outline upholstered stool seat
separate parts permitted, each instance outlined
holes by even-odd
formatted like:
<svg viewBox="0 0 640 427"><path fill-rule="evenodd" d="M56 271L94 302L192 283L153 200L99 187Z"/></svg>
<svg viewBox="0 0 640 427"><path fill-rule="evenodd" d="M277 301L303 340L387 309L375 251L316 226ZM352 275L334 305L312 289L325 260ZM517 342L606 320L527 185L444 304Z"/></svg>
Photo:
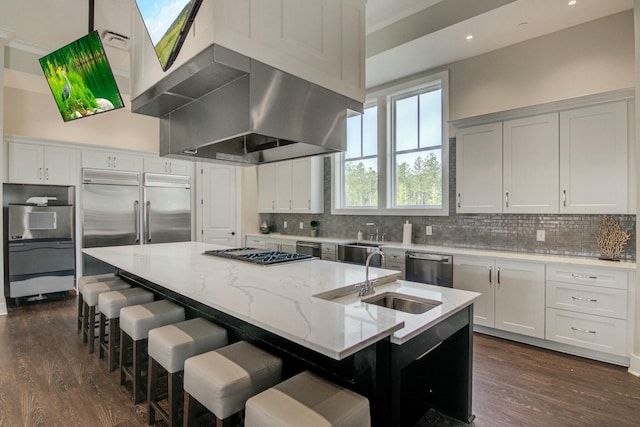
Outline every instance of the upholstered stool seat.
<svg viewBox="0 0 640 427"><path fill-rule="evenodd" d="M98 298L98 310L100 314L99 333L99 342L100 348L99 355L102 360L107 353L107 363L109 372L115 370L116 366L116 345L119 339L119 318L121 308L134 305L152 302L154 298L153 293L144 289L138 287L101 293ZM109 330L106 343L105 340L105 335L107 322Z"/></svg>
<svg viewBox="0 0 640 427"><path fill-rule="evenodd" d="M181 419L179 414L182 409L183 401L182 379L184 367L184 363L187 358L223 347L227 345L227 330L201 318L196 318L149 330L148 339L149 371L147 392L148 413L148 424L155 423L155 411L171 426L181 426ZM167 378L168 382L167 391L168 410L166 411L158 404L159 366L168 372Z"/></svg>
<svg viewBox="0 0 640 427"><path fill-rule="evenodd" d="M98 296L102 293L118 290L127 289L131 287L128 283L121 279L116 279L112 281L88 283L83 286L82 293L84 301L82 335L83 333L83 341L88 343L90 353L94 353L95 335L95 321L96 309L98 302Z"/></svg>
<svg viewBox="0 0 640 427"><path fill-rule="evenodd" d="M249 399L246 404L245 419L245 427L296 427L300 426L311 427L369 427L371 423L368 399L354 392L331 383L309 372L305 371Z"/></svg>
<svg viewBox="0 0 640 427"><path fill-rule="evenodd" d="M246 402L250 397L278 383L281 379L282 360L244 341L240 341L220 349L189 358L185 361L184 374L184 425L188 426L194 414L195 406L195 400L212 412L217 417L217 425L230 425L231 416L243 410Z"/></svg>
<svg viewBox="0 0 640 427"><path fill-rule="evenodd" d="M137 404L143 401L142 386L142 364L146 358L141 350L145 349L149 331L152 329L170 324L177 323L185 320L185 313L184 308L167 300L160 300L149 303L125 307L120 310L120 355L119 360L121 385L125 385L127 378L132 381L133 403ZM128 358L129 341L132 341L132 359L130 364Z"/></svg>
<svg viewBox="0 0 640 427"><path fill-rule="evenodd" d="M96 275L90 276L83 276L79 278L77 284L78 306L78 317L77 328L79 332L82 331L83 307L83 300L82 291L85 285L89 283L93 283L101 281L112 281L116 279L114 273L107 273L105 274Z"/></svg>

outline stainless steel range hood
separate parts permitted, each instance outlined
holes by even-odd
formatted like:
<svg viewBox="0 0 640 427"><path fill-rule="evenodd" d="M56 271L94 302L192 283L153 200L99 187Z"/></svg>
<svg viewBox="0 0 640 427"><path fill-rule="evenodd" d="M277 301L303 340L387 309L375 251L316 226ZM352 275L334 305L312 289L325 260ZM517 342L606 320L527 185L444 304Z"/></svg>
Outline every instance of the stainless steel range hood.
<svg viewBox="0 0 640 427"><path fill-rule="evenodd" d="M257 164L346 150L346 124L347 110L362 112L361 103L237 53L218 45L212 45L132 101L132 111L160 118L160 155L183 155L251 164Z"/></svg>

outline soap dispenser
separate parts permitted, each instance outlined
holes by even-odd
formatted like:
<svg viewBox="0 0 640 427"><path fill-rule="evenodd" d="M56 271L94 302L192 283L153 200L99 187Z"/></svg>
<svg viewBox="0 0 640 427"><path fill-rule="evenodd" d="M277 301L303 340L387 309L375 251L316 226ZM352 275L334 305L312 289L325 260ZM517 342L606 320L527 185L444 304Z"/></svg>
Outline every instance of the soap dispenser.
<svg viewBox="0 0 640 427"><path fill-rule="evenodd" d="M360 229L357 234L357 240L360 241L363 239L363 235Z"/></svg>

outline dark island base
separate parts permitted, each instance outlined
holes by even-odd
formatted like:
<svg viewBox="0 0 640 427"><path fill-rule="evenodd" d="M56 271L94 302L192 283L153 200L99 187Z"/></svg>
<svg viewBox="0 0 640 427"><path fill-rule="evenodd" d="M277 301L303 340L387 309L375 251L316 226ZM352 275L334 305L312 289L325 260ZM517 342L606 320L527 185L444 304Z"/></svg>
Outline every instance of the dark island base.
<svg viewBox="0 0 640 427"><path fill-rule="evenodd" d="M411 426L431 409L435 409L451 417L467 423L472 422L472 351L473 337L472 330L473 306L469 306L437 324L401 346L392 344L388 337L340 361L323 355L191 299L120 269L118 273L125 280L151 290L159 297L172 300L185 307L187 318L204 317L227 329L230 342L246 340L281 358L284 362L283 377L288 378L304 370L309 370L333 382L366 396L370 402L372 426Z"/></svg>

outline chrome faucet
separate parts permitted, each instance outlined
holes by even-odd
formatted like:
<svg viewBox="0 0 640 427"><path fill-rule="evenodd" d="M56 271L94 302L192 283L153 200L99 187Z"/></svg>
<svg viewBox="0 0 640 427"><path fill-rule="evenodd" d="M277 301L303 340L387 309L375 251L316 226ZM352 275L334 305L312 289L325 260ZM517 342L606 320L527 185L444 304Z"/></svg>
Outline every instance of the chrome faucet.
<svg viewBox="0 0 640 427"><path fill-rule="evenodd" d="M381 262L385 261L385 257L383 252L376 248L373 248L367 257L365 265L365 282L360 284L355 285L359 288L358 296L361 297L369 295L375 293L374 286L373 286L376 280L369 280L369 266L371 258L375 255L379 254L381 258Z"/></svg>

